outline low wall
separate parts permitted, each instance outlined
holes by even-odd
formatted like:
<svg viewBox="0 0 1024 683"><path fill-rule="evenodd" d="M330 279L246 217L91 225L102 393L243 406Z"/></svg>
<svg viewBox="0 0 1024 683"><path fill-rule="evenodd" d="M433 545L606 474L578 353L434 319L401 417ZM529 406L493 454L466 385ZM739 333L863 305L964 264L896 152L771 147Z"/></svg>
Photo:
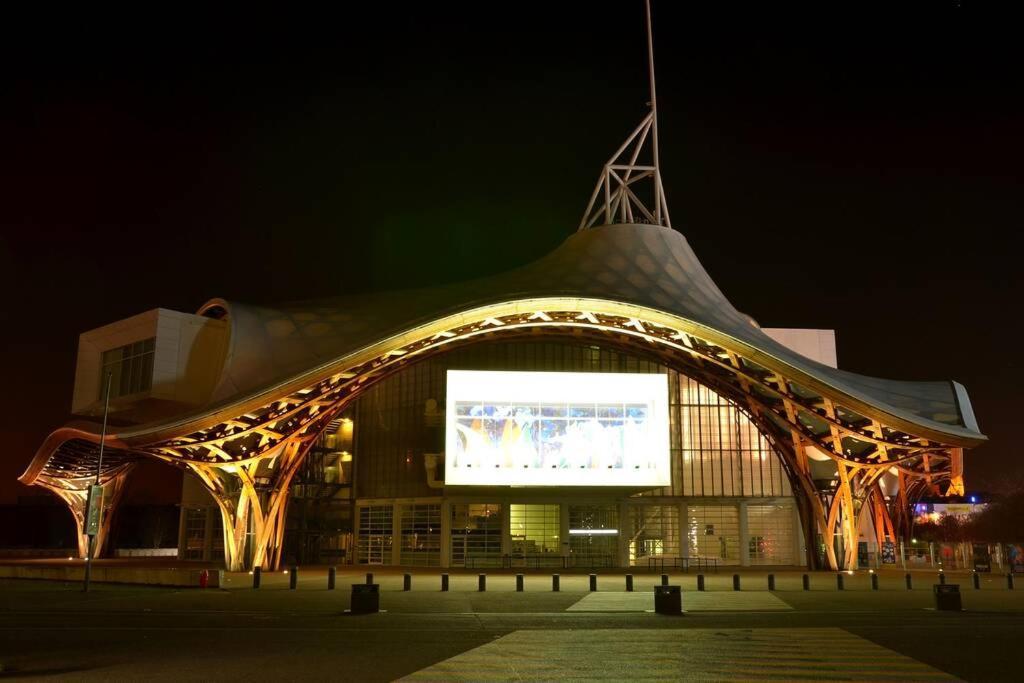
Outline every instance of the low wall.
<svg viewBox="0 0 1024 683"><path fill-rule="evenodd" d="M91 574L91 582L186 587L199 587L202 569L156 567L119 567L93 566ZM0 578L8 578L73 582L80 582L84 580L84 564L80 561L69 561L67 566L51 565L0 565ZM208 587L215 588L220 586L222 571L211 568L208 575Z"/></svg>

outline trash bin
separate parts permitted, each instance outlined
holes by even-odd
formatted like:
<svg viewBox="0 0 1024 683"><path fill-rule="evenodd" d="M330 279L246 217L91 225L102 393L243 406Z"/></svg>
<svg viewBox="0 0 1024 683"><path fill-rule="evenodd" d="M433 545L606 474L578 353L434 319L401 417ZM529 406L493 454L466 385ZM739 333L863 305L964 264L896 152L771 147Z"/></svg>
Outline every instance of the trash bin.
<svg viewBox="0 0 1024 683"><path fill-rule="evenodd" d="M962 611L962 602L959 588L959 584L934 584L933 588L937 610Z"/></svg>
<svg viewBox="0 0 1024 683"><path fill-rule="evenodd" d="M351 603L350 611L354 614L363 614L379 612L379 584L352 584Z"/></svg>
<svg viewBox="0 0 1024 683"><path fill-rule="evenodd" d="M655 607L655 612L659 614L670 614L679 615L682 611L682 604L681 589L679 585L659 585L654 587Z"/></svg>

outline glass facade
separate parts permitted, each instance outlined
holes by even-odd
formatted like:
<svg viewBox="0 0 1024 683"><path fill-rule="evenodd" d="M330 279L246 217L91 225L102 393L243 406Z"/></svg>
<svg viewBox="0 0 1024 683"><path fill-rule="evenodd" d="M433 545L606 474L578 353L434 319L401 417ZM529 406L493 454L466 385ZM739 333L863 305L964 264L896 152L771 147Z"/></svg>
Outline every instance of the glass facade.
<svg viewBox="0 0 1024 683"><path fill-rule="evenodd" d="M374 505L359 507L359 529L357 551L357 560L359 564L379 565L392 564L393 525L393 505Z"/></svg>
<svg viewBox="0 0 1024 683"><path fill-rule="evenodd" d="M111 377L110 386L110 398L115 398L148 391L152 388L153 363L155 354L155 338L150 338L103 352L101 359L101 376L99 386L99 398L103 400L108 373Z"/></svg>
<svg viewBox="0 0 1024 683"><path fill-rule="evenodd" d="M404 566L439 566L441 545L441 504L411 504L401 506L401 535L400 564Z"/></svg>
<svg viewBox="0 0 1024 683"><path fill-rule="evenodd" d="M695 558L716 559L720 565L740 565L740 543L739 510L736 505L697 505L687 507L689 556Z"/></svg>
<svg viewBox="0 0 1024 683"><path fill-rule="evenodd" d="M561 540L560 536L561 518L561 505L527 504L511 504L509 507L510 521L511 561L522 560L526 566L552 566L561 564Z"/></svg>
<svg viewBox="0 0 1024 683"><path fill-rule="evenodd" d="M323 480L303 475L295 493L332 486L345 490L336 495L352 502L356 524L354 561L363 564L467 567L652 566L652 562L690 556L717 560L720 565L801 563L799 530L789 478L780 458L743 409L690 377L650 361L592 345L522 339L514 342L485 342L459 348L414 364L368 388L346 413L347 436L331 435L338 443L323 442ZM444 487L446 375L448 369L471 370L658 373L667 376L671 484L657 488L590 491L577 502L560 499L556 485L546 497L535 487L528 496L517 495L515 487ZM486 502L466 501L473 488Z"/></svg>
<svg viewBox="0 0 1024 683"><path fill-rule="evenodd" d="M750 504L746 506L748 530L748 549L751 564L768 565L795 565L796 548L794 522L794 506L792 502L787 501L779 504L763 505Z"/></svg>
<svg viewBox="0 0 1024 683"><path fill-rule="evenodd" d="M616 505L570 505L569 510L569 549L573 564L580 566L613 566L617 564L618 546L618 509Z"/></svg>
<svg viewBox="0 0 1024 683"><path fill-rule="evenodd" d="M629 507L629 524L626 530L629 553L628 560L630 566L647 566L651 559L680 557L680 540L679 505L637 505Z"/></svg>
<svg viewBox="0 0 1024 683"><path fill-rule="evenodd" d="M451 509L451 567L489 567L500 566L502 562L502 540L503 530L501 506L492 504L452 504Z"/></svg>

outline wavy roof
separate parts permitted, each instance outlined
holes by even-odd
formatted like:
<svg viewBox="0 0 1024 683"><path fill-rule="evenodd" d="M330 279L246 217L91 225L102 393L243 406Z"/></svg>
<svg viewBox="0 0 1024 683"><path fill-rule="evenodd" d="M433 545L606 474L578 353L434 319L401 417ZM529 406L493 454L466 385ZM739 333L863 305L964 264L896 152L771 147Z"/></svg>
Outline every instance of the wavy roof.
<svg viewBox="0 0 1024 683"><path fill-rule="evenodd" d="M889 380L859 375L826 366L798 354L768 337L750 318L735 308L708 275L684 237L674 230L654 225L618 224L576 232L551 253L527 265L493 277L433 288L297 302L270 308L213 300L204 309L222 305L229 313L232 343L210 407L224 406L293 379L367 345L450 314L499 302L546 297L578 297L634 304L682 317L784 364L806 376L879 411L961 441L983 441L964 387L955 381L917 382Z"/></svg>

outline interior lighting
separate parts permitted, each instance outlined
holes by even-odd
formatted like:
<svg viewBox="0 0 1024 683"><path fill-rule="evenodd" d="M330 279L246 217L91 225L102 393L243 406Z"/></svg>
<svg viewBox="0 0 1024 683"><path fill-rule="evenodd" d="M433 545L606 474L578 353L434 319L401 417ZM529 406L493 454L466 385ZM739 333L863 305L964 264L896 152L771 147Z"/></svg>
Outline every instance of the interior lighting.
<svg viewBox="0 0 1024 683"><path fill-rule="evenodd" d="M619 533L617 529L569 529L569 535L616 535Z"/></svg>

